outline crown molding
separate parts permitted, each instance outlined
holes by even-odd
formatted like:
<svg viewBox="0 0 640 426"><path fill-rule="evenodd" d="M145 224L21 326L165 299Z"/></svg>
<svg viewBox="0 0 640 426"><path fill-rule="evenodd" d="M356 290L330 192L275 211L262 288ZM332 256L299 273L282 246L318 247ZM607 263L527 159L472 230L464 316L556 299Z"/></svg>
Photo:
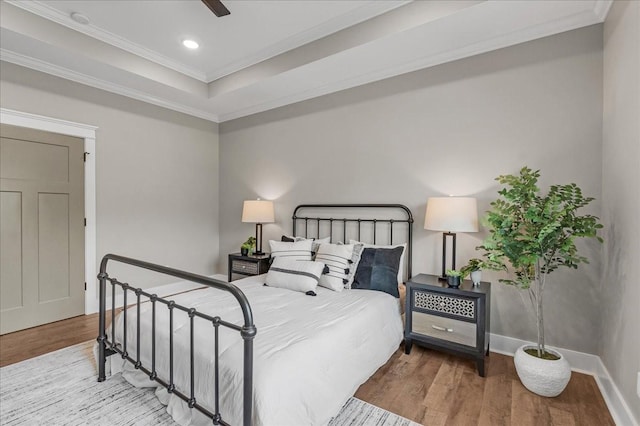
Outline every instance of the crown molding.
<svg viewBox="0 0 640 426"><path fill-rule="evenodd" d="M260 51L228 64L214 72L207 73L206 77L208 82L210 82L284 53L291 50L339 31L395 9L410 3L415 0L399 0L392 3L387 1L381 1L368 3L345 14L333 18L325 22L286 38Z"/></svg>
<svg viewBox="0 0 640 426"><path fill-rule="evenodd" d="M75 71L5 49L0 49L0 60L22 66L69 80L89 86L158 106L210 121L218 123L218 116L208 111L195 108L150 95L146 93L111 82L100 79Z"/></svg>
<svg viewBox="0 0 640 426"><path fill-rule="evenodd" d="M98 40L175 71L205 83L208 83L207 78L205 73L190 67L135 43L127 39L97 27L91 23L84 25L74 21L67 15L37 0L2 0L7 3L20 8L43 18L54 22Z"/></svg>
<svg viewBox="0 0 640 426"><path fill-rule="evenodd" d="M594 9L594 14L599 18L600 22L604 22L613 4L613 0L597 0Z"/></svg>

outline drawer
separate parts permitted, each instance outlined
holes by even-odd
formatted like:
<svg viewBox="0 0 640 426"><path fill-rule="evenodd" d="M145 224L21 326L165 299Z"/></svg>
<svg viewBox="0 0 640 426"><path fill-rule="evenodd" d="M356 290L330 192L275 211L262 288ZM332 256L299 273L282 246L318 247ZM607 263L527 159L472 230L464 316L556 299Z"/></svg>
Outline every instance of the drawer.
<svg viewBox="0 0 640 426"><path fill-rule="evenodd" d="M467 319L476 320L476 299L470 299L426 291L416 290L412 302L414 307L431 311L438 312Z"/></svg>
<svg viewBox="0 0 640 426"><path fill-rule="evenodd" d="M460 344L472 347L476 347L477 328L476 324L437 316L419 312L412 312L412 332L427 336Z"/></svg>
<svg viewBox="0 0 640 426"><path fill-rule="evenodd" d="M247 274L258 274L258 263L250 262L239 260L232 260L232 271Z"/></svg>

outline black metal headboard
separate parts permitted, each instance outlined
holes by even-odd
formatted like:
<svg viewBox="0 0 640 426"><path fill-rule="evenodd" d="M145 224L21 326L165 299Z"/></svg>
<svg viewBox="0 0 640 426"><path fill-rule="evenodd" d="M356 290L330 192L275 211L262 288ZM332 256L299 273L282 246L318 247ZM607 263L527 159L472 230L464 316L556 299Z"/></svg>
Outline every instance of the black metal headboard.
<svg viewBox="0 0 640 426"><path fill-rule="evenodd" d="M373 244L407 244L407 250L405 260L407 279L412 276L412 226L414 221L413 216L409 208L400 204L302 204L295 208L292 216L294 236L322 238L328 236L334 242L334 235L340 235L343 242L348 243L348 238ZM404 239L399 239L398 235L404 235ZM310 213L301 214L302 210Z"/></svg>

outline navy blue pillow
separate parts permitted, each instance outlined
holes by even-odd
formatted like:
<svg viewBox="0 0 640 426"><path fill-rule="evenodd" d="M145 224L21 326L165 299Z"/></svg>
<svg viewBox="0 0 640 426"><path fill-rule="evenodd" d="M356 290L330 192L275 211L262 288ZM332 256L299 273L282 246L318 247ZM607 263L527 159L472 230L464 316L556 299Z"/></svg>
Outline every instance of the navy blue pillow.
<svg viewBox="0 0 640 426"><path fill-rule="evenodd" d="M402 246L391 249L377 248L365 248L361 256L351 289L367 289L381 291L388 293L397 298L399 298L398 282L397 278L400 260L404 248Z"/></svg>

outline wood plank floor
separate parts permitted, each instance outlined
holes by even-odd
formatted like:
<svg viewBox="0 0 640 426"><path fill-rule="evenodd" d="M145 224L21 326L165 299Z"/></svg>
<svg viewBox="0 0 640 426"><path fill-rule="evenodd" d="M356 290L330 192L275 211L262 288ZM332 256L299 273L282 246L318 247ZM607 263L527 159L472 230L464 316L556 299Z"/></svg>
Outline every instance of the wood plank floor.
<svg viewBox="0 0 640 426"><path fill-rule="evenodd" d="M445 354L414 345L410 355L405 355L402 348L364 384L359 388L355 396L370 403L425 425L537 426L548 425L571 426L600 426L615 425L602 396L592 376L573 372L568 387L558 398L539 397L526 390L517 378L512 357L493 353L488 357L486 366L487 376L481 379L476 372L474 361ZM96 314L69 319L42 326L0 336L0 367L59 349L96 338L98 319Z"/></svg>
<svg viewBox="0 0 640 426"><path fill-rule="evenodd" d="M89 315L84 315L59 321L36 327L0 336L0 367L8 365L93 339L98 337L98 313ZM112 312L108 311L106 318L109 326Z"/></svg>
<svg viewBox="0 0 640 426"><path fill-rule="evenodd" d="M446 425L471 425L494 426L503 425L532 426L553 425L598 426L615 425L593 376L573 372L569 384L563 393L555 398L545 398L527 391L517 377L512 357L491 352L486 361L486 377L482 378L476 373L474 361L419 347L414 344L411 354L407 356L401 349L363 385L358 390L355 396L365 401L403 416L416 422L431 426Z"/></svg>

